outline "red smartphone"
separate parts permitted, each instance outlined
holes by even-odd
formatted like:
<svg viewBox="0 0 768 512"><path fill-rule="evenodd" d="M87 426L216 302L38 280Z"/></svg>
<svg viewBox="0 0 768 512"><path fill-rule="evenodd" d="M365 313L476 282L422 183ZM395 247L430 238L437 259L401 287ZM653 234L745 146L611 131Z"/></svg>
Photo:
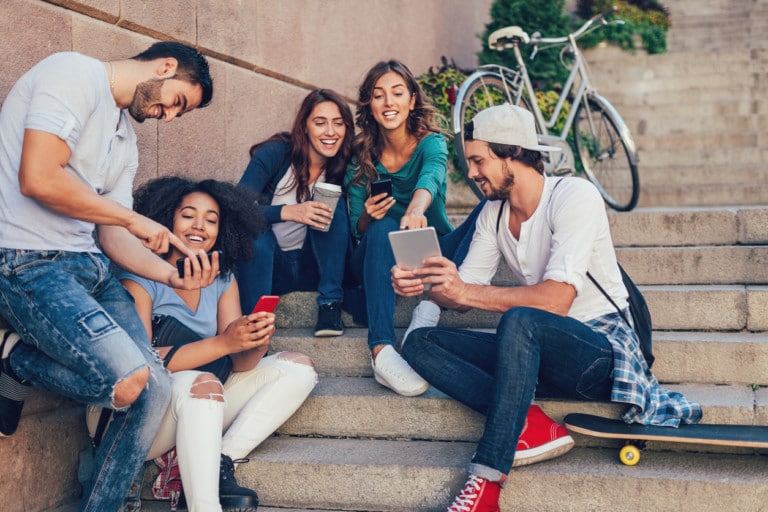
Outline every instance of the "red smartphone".
<svg viewBox="0 0 768 512"><path fill-rule="evenodd" d="M273 313L278 304L280 299L279 296L274 296L266 295L261 297L260 298L253 309L252 313L261 312L263 311Z"/></svg>

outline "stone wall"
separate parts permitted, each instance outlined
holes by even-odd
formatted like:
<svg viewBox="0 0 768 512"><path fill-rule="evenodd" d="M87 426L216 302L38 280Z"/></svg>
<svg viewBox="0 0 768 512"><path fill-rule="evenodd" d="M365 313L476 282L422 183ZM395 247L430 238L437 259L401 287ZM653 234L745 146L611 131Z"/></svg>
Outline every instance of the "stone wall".
<svg viewBox="0 0 768 512"><path fill-rule="evenodd" d="M354 102L358 86L368 68L381 59L399 58L418 74L439 63L442 55L452 58L462 67L474 67L481 40L477 37L489 19L490 0L329 0L3 0L0 4L0 99L4 97L17 78L43 57L56 51L78 51L104 60L123 58L136 54L157 39L175 39L196 46L209 57L216 86L212 105L168 125L152 121L137 126L141 153L139 182L161 175L184 173L192 176L237 180L247 164L247 149L254 142L288 127L301 100L311 88L324 87L339 91Z"/></svg>

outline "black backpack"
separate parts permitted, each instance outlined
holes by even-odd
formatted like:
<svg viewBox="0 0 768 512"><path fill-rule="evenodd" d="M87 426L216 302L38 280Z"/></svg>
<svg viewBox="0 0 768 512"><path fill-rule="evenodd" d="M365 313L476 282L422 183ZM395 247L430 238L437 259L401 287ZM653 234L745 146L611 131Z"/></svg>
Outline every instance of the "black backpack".
<svg viewBox="0 0 768 512"><path fill-rule="evenodd" d="M620 264L617 263L623 283L628 293L628 299L629 309L633 322L629 320L611 297L588 271L586 275L614 307L625 322L629 325L634 327L634 330L638 338L641 350L649 368L651 367L655 359L652 349L652 324L650 312L646 302L641 292ZM507 200L504 200L499 210L496 225L496 232L498 235L503 209L503 203ZM553 190L558 186L562 179L554 185Z"/></svg>

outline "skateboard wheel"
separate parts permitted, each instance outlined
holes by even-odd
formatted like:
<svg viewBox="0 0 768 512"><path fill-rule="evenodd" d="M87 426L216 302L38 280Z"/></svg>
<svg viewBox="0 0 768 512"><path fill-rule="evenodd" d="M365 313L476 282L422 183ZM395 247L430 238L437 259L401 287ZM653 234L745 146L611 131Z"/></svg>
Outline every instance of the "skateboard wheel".
<svg viewBox="0 0 768 512"><path fill-rule="evenodd" d="M635 445L628 444L621 449L619 456L621 462L625 465L630 466L634 466L639 462L640 458L640 450Z"/></svg>

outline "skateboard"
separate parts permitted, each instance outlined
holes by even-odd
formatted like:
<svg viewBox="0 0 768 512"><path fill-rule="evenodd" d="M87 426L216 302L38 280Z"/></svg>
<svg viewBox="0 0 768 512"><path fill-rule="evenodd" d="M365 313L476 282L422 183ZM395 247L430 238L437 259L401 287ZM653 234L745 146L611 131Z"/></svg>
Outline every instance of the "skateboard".
<svg viewBox="0 0 768 512"><path fill-rule="evenodd" d="M756 448L768 448L768 426L731 425L715 424L682 424L678 427L649 426L634 423L628 424L621 420L586 414L573 413L567 415L564 420L565 427L570 431L594 437L626 440L626 445L620 449L619 458L622 463L629 466L635 466L640 461L640 452L645 446L646 441L654 441Z"/></svg>

